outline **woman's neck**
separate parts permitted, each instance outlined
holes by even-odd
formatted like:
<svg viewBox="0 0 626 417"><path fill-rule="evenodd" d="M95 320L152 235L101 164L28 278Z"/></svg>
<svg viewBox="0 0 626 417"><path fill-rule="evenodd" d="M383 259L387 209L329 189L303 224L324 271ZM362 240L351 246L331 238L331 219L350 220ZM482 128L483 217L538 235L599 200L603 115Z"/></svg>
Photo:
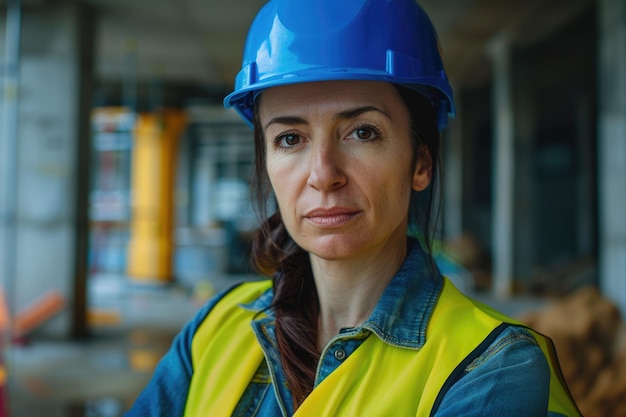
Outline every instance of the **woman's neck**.
<svg viewBox="0 0 626 417"><path fill-rule="evenodd" d="M402 264L406 256L407 248L406 238L395 242L390 242L374 252L370 251L348 259L340 260L325 260L310 254L312 270L319 298L320 310L318 321L318 347L321 351L332 337L338 334L342 328L356 327L363 323L371 314L388 284Z"/></svg>

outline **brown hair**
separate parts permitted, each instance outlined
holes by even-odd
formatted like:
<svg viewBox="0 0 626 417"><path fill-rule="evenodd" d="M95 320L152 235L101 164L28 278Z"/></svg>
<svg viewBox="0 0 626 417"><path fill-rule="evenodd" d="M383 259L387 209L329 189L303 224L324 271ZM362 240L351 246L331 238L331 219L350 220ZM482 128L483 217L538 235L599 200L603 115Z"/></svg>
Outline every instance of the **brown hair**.
<svg viewBox="0 0 626 417"><path fill-rule="evenodd" d="M264 220L254 237L252 248L252 263L257 271L273 280L274 299L271 308L275 311L276 323L276 336L284 373L297 408L312 390L320 354L317 347L317 321L319 310L318 297L312 274L308 253L298 246L288 233L282 221L279 210L270 216L266 215L271 189L267 175L265 141L257 110L255 118L255 177L253 183L254 200L259 217ZM430 254L436 214L432 212L438 173L439 157L439 133L434 109L424 96L410 89L396 86L410 113L414 167L419 158L431 158L433 179L427 189L418 193L413 190L409 207L409 233L417 237L426 251Z"/></svg>

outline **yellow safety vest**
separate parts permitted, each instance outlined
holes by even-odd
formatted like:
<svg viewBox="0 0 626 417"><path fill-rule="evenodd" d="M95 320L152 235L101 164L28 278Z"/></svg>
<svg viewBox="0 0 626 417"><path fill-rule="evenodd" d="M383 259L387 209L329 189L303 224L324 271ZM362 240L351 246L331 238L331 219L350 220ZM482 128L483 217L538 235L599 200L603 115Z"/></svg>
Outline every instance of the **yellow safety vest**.
<svg viewBox="0 0 626 417"><path fill-rule="evenodd" d="M446 279L443 290L428 326L426 342L419 351L396 347L371 336L316 387L296 411L293 417L348 416L429 416L440 391L453 371L503 322L520 324L482 304L463 295ZM253 301L272 285L269 281L242 284L220 300L196 332L191 348L194 373L192 377L184 416L231 416L240 399L263 359L263 353L249 322L259 313L243 309L240 304ZM552 343L549 339L528 329L533 333L547 358L551 370L549 411L572 417L581 416L563 380Z"/></svg>

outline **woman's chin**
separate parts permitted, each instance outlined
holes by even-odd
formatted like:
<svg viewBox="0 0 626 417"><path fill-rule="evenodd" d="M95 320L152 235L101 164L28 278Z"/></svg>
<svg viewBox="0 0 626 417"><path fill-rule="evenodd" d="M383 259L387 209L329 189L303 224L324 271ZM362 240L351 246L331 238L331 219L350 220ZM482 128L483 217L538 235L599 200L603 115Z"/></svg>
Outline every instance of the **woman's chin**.
<svg viewBox="0 0 626 417"><path fill-rule="evenodd" d="M312 255L323 260L332 261L348 260L356 258L366 250L367 246L365 242L361 242L353 237L332 235L309 240L300 246Z"/></svg>

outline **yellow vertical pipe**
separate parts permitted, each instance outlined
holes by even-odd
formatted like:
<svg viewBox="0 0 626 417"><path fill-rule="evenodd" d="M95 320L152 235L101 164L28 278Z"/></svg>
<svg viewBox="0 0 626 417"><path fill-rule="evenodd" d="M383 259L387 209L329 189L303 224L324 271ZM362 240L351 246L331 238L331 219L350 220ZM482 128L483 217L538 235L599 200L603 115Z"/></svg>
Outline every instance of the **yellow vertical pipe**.
<svg viewBox="0 0 626 417"><path fill-rule="evenodd" d="M174 197L173 199L178 144L186 124L186 117L182 111L166 110L157 114L139 114L135 128L131 172L132 211L128 252L127 274L134 280L145 283L166 283L172 279L173 230L174 226Z"/></svg>

